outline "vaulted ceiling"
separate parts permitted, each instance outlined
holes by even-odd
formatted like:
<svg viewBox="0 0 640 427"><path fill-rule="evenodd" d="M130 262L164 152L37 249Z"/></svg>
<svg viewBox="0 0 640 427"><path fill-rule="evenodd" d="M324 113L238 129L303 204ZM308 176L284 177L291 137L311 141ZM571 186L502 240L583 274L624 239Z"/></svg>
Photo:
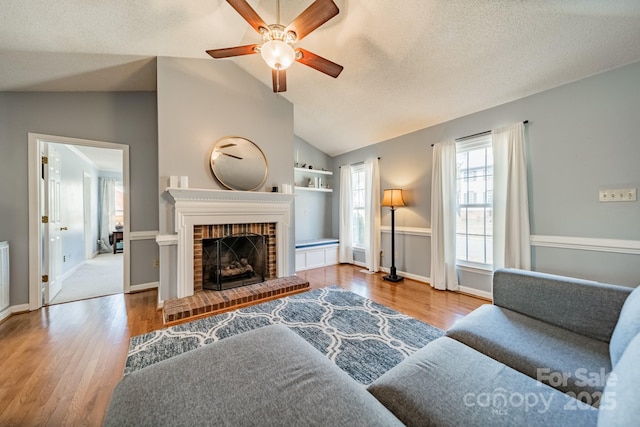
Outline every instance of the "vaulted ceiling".
<svg viewBox="0 0 640 427"><path fill-rule="evenodd" d="M335 0L341 12L297 45L345 66L337 80L297 63L287 71L287 92L280 94L294 104L294 133L330 155L340 154L640 60L640 0L567 0L563 1L509 0ZM204 50L261 42L259 36L225 0L116 0L102 1L70 0L0 0L0 91L78 91L155 90L155 56L169 56L211 59ZM271 73L258 54L229 59L270 87ZM292 21L313 0L281 0L281 23ZM276 0L247 0L267 23L276 23Z"/></svg>

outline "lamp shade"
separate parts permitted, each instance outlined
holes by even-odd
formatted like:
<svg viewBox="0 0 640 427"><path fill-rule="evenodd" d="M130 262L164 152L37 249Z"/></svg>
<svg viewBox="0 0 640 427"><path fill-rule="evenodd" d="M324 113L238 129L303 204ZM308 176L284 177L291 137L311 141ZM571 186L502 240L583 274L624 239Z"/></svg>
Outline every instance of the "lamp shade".
<svg viewBox="0 0 640 427"><path fill-rule="evenodd" d="M383 199L381 205L385 207L399 207L406 206L402 194L402 189L384 189Z"/></svg>
<svg viewBox="0 0 640 427"><path fill-rule="evenodd" d="M286 70L295 60L295 52L292 46L280 40L270 40L262 45L261 50L261 55L264 60L271 68L279 70Z"/></svg>

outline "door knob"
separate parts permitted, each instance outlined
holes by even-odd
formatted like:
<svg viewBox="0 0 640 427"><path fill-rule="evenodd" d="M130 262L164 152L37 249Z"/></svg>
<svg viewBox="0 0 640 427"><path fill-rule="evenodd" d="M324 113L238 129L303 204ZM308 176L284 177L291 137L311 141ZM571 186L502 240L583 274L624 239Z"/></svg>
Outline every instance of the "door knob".
<svg viewBox="0 0 640 427"><path fill-rule="evenodd" d="M60 227L60 231L64 231L68 230L68 227Z"/></svg>

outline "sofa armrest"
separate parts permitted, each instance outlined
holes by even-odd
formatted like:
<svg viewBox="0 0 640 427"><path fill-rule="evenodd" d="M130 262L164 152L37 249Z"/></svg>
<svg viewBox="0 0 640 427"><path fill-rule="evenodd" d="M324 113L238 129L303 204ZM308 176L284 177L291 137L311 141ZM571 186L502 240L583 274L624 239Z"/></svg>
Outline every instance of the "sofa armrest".
<svg viewBox="0 0 640 427"><path fill-rule="evenodd" d="M607 284L561 276L515 269L499 269L494 273L493 284L493 296L494 304L519 313L608 343L619 317L622 306L632 289L627 287Z"/></svg>

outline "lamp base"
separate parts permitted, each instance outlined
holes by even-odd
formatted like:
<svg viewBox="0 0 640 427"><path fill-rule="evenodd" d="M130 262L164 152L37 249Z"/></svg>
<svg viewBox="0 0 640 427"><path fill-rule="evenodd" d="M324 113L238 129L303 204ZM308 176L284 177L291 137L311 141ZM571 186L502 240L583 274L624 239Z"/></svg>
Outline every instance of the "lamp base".
<svg viewBox="0 0 640 427"><path fill-rule="evenodd" d="M394 282L394 283L402 281L405 278L394 274L392 275L383 276L383 280L387 281Z"/></svg>

